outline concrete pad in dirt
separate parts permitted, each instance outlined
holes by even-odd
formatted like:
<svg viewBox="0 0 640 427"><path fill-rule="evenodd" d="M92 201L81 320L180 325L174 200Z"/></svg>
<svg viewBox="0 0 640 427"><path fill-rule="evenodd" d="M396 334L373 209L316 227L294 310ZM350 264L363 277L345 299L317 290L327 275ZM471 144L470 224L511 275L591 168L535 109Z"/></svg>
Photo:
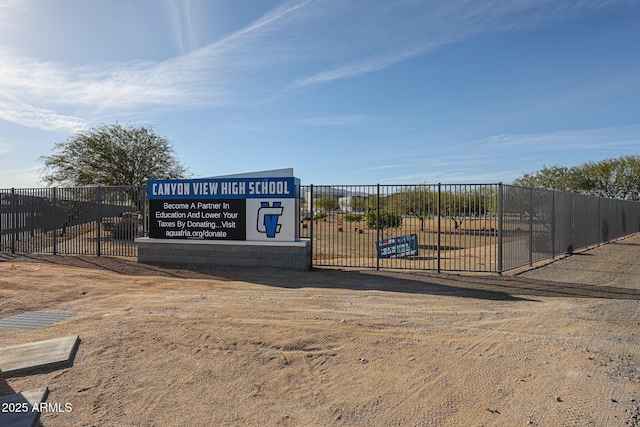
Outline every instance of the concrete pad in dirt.
<svg viewBox="0 0 640 427"><path fill-rule="evenodd" d="M78 334L61 338L23 344L0 348L0 377L6 377L41 368L60 368L69 366L79 345L80 341Z"/></svg>
<svg viewBox="0 0 640 427"><path fill-rule="evenodd" d="M23 313L3 319L0 319L0 327L14 329L24 329L29 330L36 329L47 326L74 316L73 312L71 313L43 312L34 311Z"/></svg>
<svg viewBox="0 0 640 427"><path fill-rule="evenodd" d="M10 395L0 398L0 403L2 410L0 413L0 425L4 427L30 427L34 425L37 420L39 415L39 411L33 411L34 405L38 405L46 400L48 393L48 387L36 389Z"/></svg>

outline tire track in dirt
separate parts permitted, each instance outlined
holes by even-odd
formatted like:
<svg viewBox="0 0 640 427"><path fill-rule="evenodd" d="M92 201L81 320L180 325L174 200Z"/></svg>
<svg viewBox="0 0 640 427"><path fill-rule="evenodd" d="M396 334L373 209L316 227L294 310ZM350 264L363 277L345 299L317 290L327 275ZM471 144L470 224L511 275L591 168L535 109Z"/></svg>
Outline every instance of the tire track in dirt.
<svg viewBox="0 0 640 427"><path fill-rule="evenodd" d="M505 343L505 335L516 334L536 320L532 317L522 324L515 325L508 319L486 322L458 339L467 344L459 350L447 353L445 372L459 372L457 376L450 376L444 373L430 383L429 395L439 395L438 391L445 393L446 398L426 414L431 418L426 420L435 425L460 425L468 421L471 413L482 413L482 408L486 409L483 418L489 422L504 411L501 402L494 400L498 397L507 399L509 391L509 383L518 379L507 373L518 369L522 356L509 351L509 345ZM466 405L458 405L453 409L450 401L457 402L464 401ZM497 389L500 396L491 391ZM465 369L461 372L460 367L464 365Z"/></svg>
<svg viewBox="0 0 640 427"><path fill-rule="evenodd" d="M640 314L638 300L624 298L624 289L616 293L552 293L555 284L528 279L526 292L536 299L509 298L520 290L514 280L493 278L432 278L425 274L405 274L406 279L379 275L321 272L304 275L269 272L270 276L253 279L220 272L221 279L199 273L180 279L154 271L126 277L117 272L49 266L58 279L45 281L45 274L18 267L19 275L2 270L0 279L26 288L6 297L9 304L49 305L77 310L79 316L30 334L31 338L76 331L83 339L75 367L50 377L55 400L74 402L74 416L45 417L45 425L355 425L509 426L514 425L622 425L632 397L639 398L638 321ZM16 378L9 386L22 389L39 378ZM22 339L11 331L0 331L2 339ZM474 285L491 292L474 291ZM503 298L492 298L501 290Z"/></svg>
<svg viewBox="0 0 640 427"><path fill-rule="evenodd" d="M489 403L483 398L489 391L498 388L497 398L508 401L513 395L513 385L526 381L532 374L521 366L526 364L535 342L535 337L553 336L561 336L566 325L558 325L553 322L553 313L544 313L538 316L530 316L514 325L510 318L486 321L470 327L467 335L474 335L474 340L464 340L459 336L452 335L450 343L461 342L472 342L465 347L455 349L459 352L453 352L451 345L447 350L446 360L452 371L459 370L459 365L464 365L469 373L454 380L446 374L447 368L438 374L419 377L404 388L404 395L418 397L401 399L395 406L399 408L410 407L418 401L420 396L429 395L441 395L445 397L438 402L432 402L433 407L427 411L426 422L436 425L458 425L465 420L465 413L477 412L486 407L488 421L500 414L499 405ZM373 341L379 353L392 353L401 344L406 348L408 339L419 343L422 333L399 332L399 324L394 328L391 323L365 325L361 323L354 325L361 328L353 333L359 337L359 343L354 343L348 347L354 354L370 352L369 344ZM565 339L557 338L547 345L535 348L536 353L547 353L550 358L562 347L575 347L570 336ZM465 401L471 408L468 412L452 406L451 401ZM377 388L382 395L390 391L393 387L381 383ZM526 405L522 408L512 408L512 411L520 413L526 412ZM559 371L567 370L570 366L566 363L558 367ZM495 361L489 369L485 366L490 359ZM518 373L505 379L505 372ZM523 340L513 338L524 335L529 338ZM419 378L425 381L427 385L417 384ZM577 412L569 419L578 419ZM553 380L544 387L548 390ZM357 408L352 405L351 410L355 412ZM539 326L541 322L544 326L542 331ZM441 359L443 355L433 355ZM525 350L521 344L530 348ZM530 413L534 420L536 414ZM529 420L518 420L524 422Z"/></svg>
<svg viewBox="0 0 640 427"><path fill-rule="evenodd" d="M346 310L345 317L356 312L360 322L349 321L347 326L352 329L346 334L355 338L342 350L351 355L351 362L358 359L363 365L377 362L357 355L381 355L380 359L386 362L384 355L391 354L395 356L401 353L412 354L419 354L424 351L419 346L420 340L426 338L423 331L408 331L404 320L397 322L390 321L380 322L379 318L388 318L388 312L407 313L402 309L394 309L381 312L370 310L364 312L356 310ZM442 381L446 377L446 373L434 374L434 369L428 369L428 364L416 381L414 372L409 373L406 378L398 378L382 384L376 384L375 388L379 396L399 392L407 396L415 395L420 396L425 395L428 388L438 387L438 381L443 382L442 390L450 388L450 380ZM451 403L454 400L448 399L440 405L441 409L436 411L436 415L427 420L440 422L454 412ZM347 413L352 413L352 421L357 421L362 415L362 409L360 404L344 404L341 413L341 419ZM402 407L407 406L407 398L387 410L392 412L391 418L403 419L400 413L392 413ZM486 345L483 351L490 354L498 351L495 343ZM433 352L431 360L437 360L441 358L440 354ZM430 314L427 310L414 310L413 313ZM476 350L482 346L482 342L476 344L469 351ZM464 359L464 353L451 363L455 364L459 360ZM453 310L437 310L441 312L451 313ZM492 338L488 336L483 339L488 342ZM445 413L444 417L438 416L438 412ZM500 329L491 334L501 334ZM385 399L375 399L380 407L380 401ZM419 380L426 384L415 384ZM453 394L449 393L450 399ZM359 402L358 398L353 401ZM428 327L422 329L432 329ZM467 381L468 377L463 380Z"/></svg>

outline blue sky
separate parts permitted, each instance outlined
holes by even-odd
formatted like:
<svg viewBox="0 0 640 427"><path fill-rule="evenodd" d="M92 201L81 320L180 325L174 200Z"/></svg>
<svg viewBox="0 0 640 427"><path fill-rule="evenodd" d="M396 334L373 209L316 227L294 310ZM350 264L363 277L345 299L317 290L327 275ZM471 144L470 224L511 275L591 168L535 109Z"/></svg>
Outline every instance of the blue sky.
<svg viewBox="0 0 640 427"><path fill-rule="evenodd" d="M636 0L241 0L55 0L2 0L0 7L0 188L41 186L39 156L50 154L53 146L81 129L114 122L151 125L173 143L179 158L196 177L292 167L304 184L369 184L505 182L548 165L572 166L586 161L640 154L640 3Z"/></svg>

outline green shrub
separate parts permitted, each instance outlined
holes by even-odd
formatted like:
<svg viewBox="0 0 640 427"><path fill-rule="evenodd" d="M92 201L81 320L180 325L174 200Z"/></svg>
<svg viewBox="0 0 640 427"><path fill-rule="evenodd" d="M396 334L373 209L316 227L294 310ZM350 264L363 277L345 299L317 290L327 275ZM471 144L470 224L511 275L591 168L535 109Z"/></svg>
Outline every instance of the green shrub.
<svg viewBox="0 0 640 427"><path fill-rule="evenodd" d="M326 212L317 212L313 217L314 221L316 221L324 218L328 216L327 215Z"/></svg>
<svg viewBox="0 0 640 427"><path fill-rule="evenodd" d="M382 209L379 213L379 225L381 229L387 228L391 228L400 227L402 223L402 218L399 214L383 210ZM377 229L377 210L369 210L366 215L366 227L370 229Z"/></svg>
<svg viewBox="0 0 640 427"><path fill-rule="evenodd" d="M360 221L364 219L364 215L362 214L346 214L343 216L343 220L347 222L351 222Z"/></svg>

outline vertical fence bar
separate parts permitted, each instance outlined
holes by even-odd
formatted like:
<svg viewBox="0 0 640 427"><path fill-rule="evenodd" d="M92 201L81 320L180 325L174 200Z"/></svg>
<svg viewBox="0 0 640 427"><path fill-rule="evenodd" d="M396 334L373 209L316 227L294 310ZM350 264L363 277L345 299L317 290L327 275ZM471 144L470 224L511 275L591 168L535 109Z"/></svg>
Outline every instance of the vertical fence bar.
<svg viewBox="0 0 640 427"><path fill-rule="evenodd" d="M5 205L6 196L3 190L0 194L0 252L5 250L6 239L5 241L6 230L9 230L9 220L7 216L8 215L8 211L5 212L5 206L9 207L8 206L9 201Z"/></svg>
<svg viewBox="0 0 640 427"><path fill-rule="evenodd" d="M441 214L442 216L441 203L442 200L441 195L441 183L438 183L437 202L437 261L437 272L440 273L441 271L441 230L442 232L441 223Z"/></svg>
<svg viewBox="0 0 640 427"><path fill-rule="evenodd" d="M11 215L12 217L11 222L12 226L11 235L10 250L13 255L16 251L16 235L18 226L17 225L17 204L16 197L15 188L11 188Z"/></svg>
<svg viewBox="0 0 640 427"><path fill-rule="evenodd" d="M5 196L4 192L1 192L0 195L0 252L2 252L5 244L5 240L3 236L5 235L4 230L9 228L8 227L8 218L5 224L3 213L4 215L3 201L4 201L6 196Z"/></svg>
<svg viewBox="0 0 640 427"><path fill-rule="evenodd" d="M53 224L52 228L53 238L53 255L57 255L57 242L58 226L58 222L57 193L57 189L55 186L53 189Z"/></svg>
<svg viewBox="0 0 640 427"><path fill-rule="evenodd" d="M532 266L533 262L533 218L534 214L533 197L533 188L530 188L529 195L529 265Z"/></svg>
<svg viewBox="0 0 640 427"><path fill-rule="evenodd" d="M572 192L571 195L571 212L570 216L571 234L571 241L570 245L571 251L568 253L572 253L574 248L575 240L575 196Z"/></svg>
<svg viewBox="0 0 640 427"><path fill-rule="evenodd" d="M551 220L551 246L552 258L555 258L556 254L556 216L556 192L554 189L552 192L552 198L551 217L550 222Z"/></svg>
<svg viewBox="0 0 640 427"><path fill-rule="evenodd" d="M148 237L149 224L148 215L148 194L147 185L142 185L139 190L141 193L141 201L143 213L143 237Z"/></svg>
<svg viewBox="0 0 640 427"><path fill-rule="evenodd" d="M478 248L477 235L476 231L477 227L476 204L476 192L477 188L473 185L469 185L467 197L467 207L465 210L465 215L469 217L470 225L465 232L466 234L466 238L472 246L473 256L469 260L469 268L472 270L477 270L476 258L475 256Z"/></svg>
<svg viewBox="0 0 640 427"><path fill-rule="evenodd" d="M31 237L30 242L31 240L31 244L33 244L33 238L35 235L35 212L34 205L35 197L33 191L30 195L29 199L30 215L30 222L29 220L30 225L29 227L30 231L29 236Z"/></svg>
<svg viewBox="0 0 640 427"><path fill-rule="evenodd" d="M503 184L499 182L498 187L498 249L498 273L501 275L503 272L503 222L503 205L504 201L503 190Z"/></svg>
<svg viewBox="0 0 640 427"><path fill-rule="evenodd" d="M101 197L101 188L99 185L96 189L96 204L97 208L96 229L97 236L96 241L96 255L101 257L101 226L102 220Z"/></svg>
<svg viewBox="0 0 640 427"><path fill-rule="evenodd" d="M314 252L314 246L313 242L314 238L314 202L313 204L314 196L314 187L311 183L309 193L310 193L309 198L308 204L309 216L309 229L310 237L309 235L310 253L310 269L313 269Z"/></svg>
<svg viewBox="0 0 640 427"><path fill-rule="evenodd" d="M497 269L497 224L495 216L497 211L497 185L492 184L490 188L492 190L488 194L490 209L485 209L485 222L487 217L489 221L489 227L487 228L490 232L490 237L489 241L495 244L490 246L490 271L494 273Z"/></svg>
<svg viewBox="0 0 640 427"><path fill-rule="evenodd" d="M601 207L602 203L602 199L599 198L598 203L598 221L597 223L599 228L603 220L602 215L602 211ZM601 235L602 235L599 231L598 236L596 243L600 243L602 239L601 240Z"/></svg>
<svg viewBox="0 0 640 427"><path fill-rule="evenodd" d="M378 182L377 187L377 197L376 204L377 202L376 211L376 242L379 242L381 240L380 237L380 185ZM377 243L375 244L376 250L375 254L376 258L376 270L379 270L380 259L378 255L379 252L377 247Z"/></svg>

